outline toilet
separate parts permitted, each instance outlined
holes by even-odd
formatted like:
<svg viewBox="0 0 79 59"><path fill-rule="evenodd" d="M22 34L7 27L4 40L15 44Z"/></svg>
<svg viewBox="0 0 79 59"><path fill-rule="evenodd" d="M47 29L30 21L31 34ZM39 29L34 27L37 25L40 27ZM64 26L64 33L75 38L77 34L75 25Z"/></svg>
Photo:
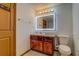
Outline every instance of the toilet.
<svg viewBox="0 0 79 59"><path fill-rule="evenodd" d="M69 56L71 54L71 50L69 46L65 45L59 45L59 48L58 49L62 57L63 56Z"/></svg>
<svg viewBox="0 0 79 59"><path fill-rule="evenodd" d="M68 38L70 37L66 36L67 37L62 36L64 37L59 37L59 40L58 38L56 43L58 42L58 44L56 44L56 45L57 49L59 52L61 56L69 56L71 54L71 50L69 46L68 45L69 39Z"/></svg>

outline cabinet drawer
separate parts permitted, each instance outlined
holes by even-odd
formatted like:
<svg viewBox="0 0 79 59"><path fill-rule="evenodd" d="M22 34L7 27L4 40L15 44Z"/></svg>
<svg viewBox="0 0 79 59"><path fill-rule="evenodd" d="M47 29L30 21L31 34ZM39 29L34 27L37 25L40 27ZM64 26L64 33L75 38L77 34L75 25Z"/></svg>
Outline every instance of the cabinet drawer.
<svg viewBox="0 0 79 59"><path fill-rule="evenodd" d="M46 42L51 42L52 43L53 42L53 38L45 37L42 39Z"/></svg>
<svg viewBox="0 0 79 59"><path fill-rule="evenodd" d="M30 38L32 40L37 40L39 38L36 36L31 35Z"/></svg>
<svg viewBox="0 0 79 59"><path fill-rule="evenodd" d="M38 41L43 41L43 37L39 36L38 37Z"/></svg>

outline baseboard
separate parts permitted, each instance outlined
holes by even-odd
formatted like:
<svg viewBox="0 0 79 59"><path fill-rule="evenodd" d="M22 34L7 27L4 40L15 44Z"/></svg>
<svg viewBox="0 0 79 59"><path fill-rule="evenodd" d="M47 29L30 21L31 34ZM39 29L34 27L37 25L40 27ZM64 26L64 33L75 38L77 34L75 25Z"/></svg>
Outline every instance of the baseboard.
<svg viewBox="0 0 79 59"><path fill-rule="evenodd" d="M30 49L26 51L19 56L22 56L30 51L32 49Z"/></svg>

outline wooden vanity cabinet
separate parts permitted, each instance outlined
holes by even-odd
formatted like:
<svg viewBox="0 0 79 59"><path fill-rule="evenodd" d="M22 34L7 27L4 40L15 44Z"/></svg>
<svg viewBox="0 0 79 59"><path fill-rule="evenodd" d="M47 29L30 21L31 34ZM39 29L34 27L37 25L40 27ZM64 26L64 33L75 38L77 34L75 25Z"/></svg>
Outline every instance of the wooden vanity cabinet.
<svg viewBox="0 0 79 59"><path fill-rule="evenodd" d="M54 51L54 37L50 37L42 36L34 35L30 35L30 46L32 50L38 51L45 54L52 55L53 55Z"/></svg>

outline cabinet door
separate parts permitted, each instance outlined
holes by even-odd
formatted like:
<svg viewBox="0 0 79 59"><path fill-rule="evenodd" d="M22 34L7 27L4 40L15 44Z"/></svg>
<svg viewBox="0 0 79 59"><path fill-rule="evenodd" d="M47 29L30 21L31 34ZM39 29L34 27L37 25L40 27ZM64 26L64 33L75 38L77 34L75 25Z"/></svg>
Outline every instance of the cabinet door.
<svg viewBox="0 0 79 59"><path fill-rule="evenodd" d="M32 40L31 43L31 48L35 50L38 50L38 41L36 40Z"/></svg>
<svg viewBox="0 0 79 59"><path fill-rule="evenodd" d="M31 49L33 49L37 50L38 48L38 44L37 37L32 35L30 37L30 45Z"/></svg>
<svg viewBox="0 0 79 59"><path fill-rule="evenodd" d="M42 36L38 36L38 51L41 51L42 53L43 49L43 40Z"/></svg>
<svg viewBox="0 0 79 59"><path fill-rule="evenodd" d="M49 38L44 38L44 53L51 55L52 55L54 51L53 50L53 40Z"/></svg>
<svg viewBox="0 0 79 59"><path fill-rule="evenodd" d="M52 44L48 42L44 42L44 53L48 54L52 54L53 53Z"/></svg>
<svg viewBox="0 0 79 59"><path fill-rule="evenodd" d="M42 52L43 51L43 47L42 38L41 36L31 36L31 49L38 50L36 51L41 51Z"/></svg>
<svg viewBox="0 0 79 59"><path fill-rule="evenodd" d="M43 51L43 45L42 41L38 41L38 51L42 51L41 52Z"/></svg>

